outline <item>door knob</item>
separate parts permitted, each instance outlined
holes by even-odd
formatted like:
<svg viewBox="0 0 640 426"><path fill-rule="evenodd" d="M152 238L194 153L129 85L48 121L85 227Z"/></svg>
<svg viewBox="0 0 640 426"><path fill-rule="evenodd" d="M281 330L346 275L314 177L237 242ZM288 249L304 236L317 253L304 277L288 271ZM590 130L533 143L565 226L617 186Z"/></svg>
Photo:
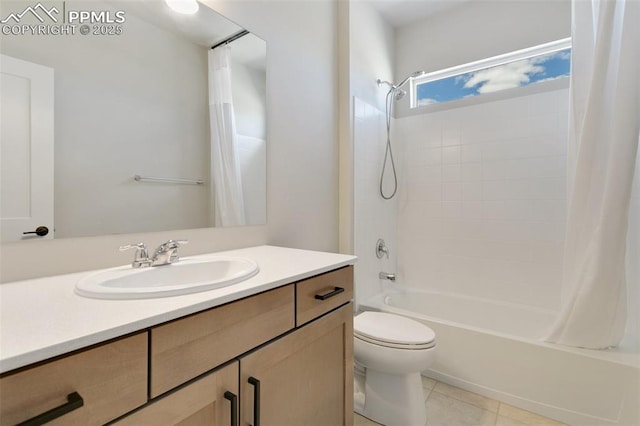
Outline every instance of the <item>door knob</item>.
<svg viewBox="0 0 640 426"><path fill-rule="evenodd" d="M23 235L31 234L35 234L38 236L46 236L49 232L49 231L48 227L44 226L38 226L35 231L33 231L23 232Z"/></svg>

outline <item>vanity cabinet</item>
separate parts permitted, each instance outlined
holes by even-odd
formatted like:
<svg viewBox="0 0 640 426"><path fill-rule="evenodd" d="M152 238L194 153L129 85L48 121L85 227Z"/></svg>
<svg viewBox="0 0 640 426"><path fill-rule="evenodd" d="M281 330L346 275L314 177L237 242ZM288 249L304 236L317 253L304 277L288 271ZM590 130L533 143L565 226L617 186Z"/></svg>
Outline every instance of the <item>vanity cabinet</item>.
<svg viewBox="0 0 640 426"><path fill-rule="evenodd" d="M0 379L0 425L14 425L61 405L69 409L50 424L90 425L112 422L119 425L189 425L244 426L353 425L353 266L346 267L282 286L143 330L138 333L3 375Z"/></svg>
<svg viewBox="0 0 640 426"><path fill-rule="evenodd" d="M237 426L238 406L238 361L233 362L202 377L157 400L117 422L118 426L163 425L190 426L202 425L225 426Z"/></svg>
<svg viewBox="0 0 640 426"><path fill-rule="evenodd" d="M13 425L33 419L33 424L43 424L42 414L48 413L47 418L52 424L101 425L146 403L147 399L147 333L143 332L135 335L104 344L12 373L0 378L0 425Z"/></svg>

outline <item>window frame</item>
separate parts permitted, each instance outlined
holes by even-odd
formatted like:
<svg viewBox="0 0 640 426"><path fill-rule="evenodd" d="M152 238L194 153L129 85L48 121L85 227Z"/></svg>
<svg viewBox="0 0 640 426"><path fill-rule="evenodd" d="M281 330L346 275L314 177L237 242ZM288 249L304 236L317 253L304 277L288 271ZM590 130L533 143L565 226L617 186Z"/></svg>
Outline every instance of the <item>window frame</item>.
<svg viewBox="0 0 640 426"><path fill-rule="evenodd" d="M410 84L410 108L413 109L427 106L425 105L418 105L417 94L417 86L421 84L482 70L510 63L567 49L572 47L572 38L566 38L511 52L448 68L427 73L419 77L411 79ZM459 99L440 103L438 104L445 104L449 102L454 102ZM526 87L531 85L529 85L520 87Z"/></svg>

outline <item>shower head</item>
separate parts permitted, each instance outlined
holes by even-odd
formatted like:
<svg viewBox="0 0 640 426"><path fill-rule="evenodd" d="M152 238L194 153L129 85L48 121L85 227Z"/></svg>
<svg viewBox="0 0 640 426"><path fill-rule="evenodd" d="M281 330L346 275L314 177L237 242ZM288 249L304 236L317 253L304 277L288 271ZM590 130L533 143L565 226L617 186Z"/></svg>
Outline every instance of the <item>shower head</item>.
<svg viewBox="0 0 640 426"><path fill-rule="evenodd" d="M394 98L397 102L398 101L405 97L407 93L405 90L398 88L392 90L394 90Z"/></svg>
<svg viewBox="0 0 640 426"><path fill-rule="evenodd" d="M390 92L393 92L394 98L397 101L405 97L408 92L400 88L405 85L410 79L418 77L427 73L424 71L416 71L408 76L398 84L395 84L379 79L377 81L378 86L385 84L390 87Z"/></svg>

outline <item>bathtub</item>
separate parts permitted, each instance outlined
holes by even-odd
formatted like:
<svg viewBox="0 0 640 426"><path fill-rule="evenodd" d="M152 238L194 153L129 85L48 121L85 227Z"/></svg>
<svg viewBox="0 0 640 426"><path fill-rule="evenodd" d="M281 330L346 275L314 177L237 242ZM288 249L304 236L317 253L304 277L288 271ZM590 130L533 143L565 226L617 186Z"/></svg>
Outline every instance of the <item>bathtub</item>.
<svg viewBox="0 0 640 426"><path fill-rule="evenodd" d="M554 312L525 306L457 295L406 289L402 291L387 291L359 304L359 309L389 312L413 318L427 325L436 332L437 359L432 368L423 374L429 377L572 425L640 425L639 403L640 399L640 355L637 347L624 342L618 349L599 351L573 348L541 342L541 338L554 320Z"/></svg>

